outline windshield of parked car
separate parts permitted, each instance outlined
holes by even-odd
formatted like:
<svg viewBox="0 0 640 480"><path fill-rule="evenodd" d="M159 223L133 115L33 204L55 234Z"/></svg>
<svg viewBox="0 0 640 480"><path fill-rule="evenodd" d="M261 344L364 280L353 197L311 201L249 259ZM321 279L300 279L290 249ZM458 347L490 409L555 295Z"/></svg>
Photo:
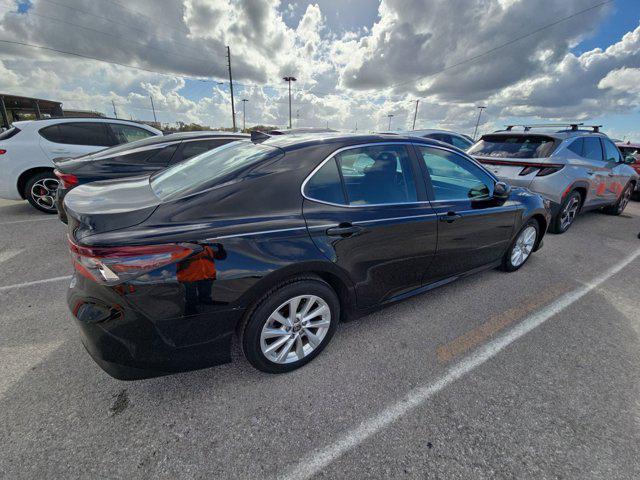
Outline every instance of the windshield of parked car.
<svg viewBox="0 0 640 480"><path fill-rule="evenodd" d="M467 153L473 155L503 158L540 158L549 157L553 151L555 146L555 142L553 138L537 135L487 135L469 149Z"/></svg>
<svg viewBox="0 0 640 480"><path fill-rule="evenodd" d="M177 198L227 180L239 172L260 162L282 155L282 151L276 148L246 141L239 141L230 143L208 151L172 166L156 174L151 177L151 186L155 194L162 199Z"/></svg>

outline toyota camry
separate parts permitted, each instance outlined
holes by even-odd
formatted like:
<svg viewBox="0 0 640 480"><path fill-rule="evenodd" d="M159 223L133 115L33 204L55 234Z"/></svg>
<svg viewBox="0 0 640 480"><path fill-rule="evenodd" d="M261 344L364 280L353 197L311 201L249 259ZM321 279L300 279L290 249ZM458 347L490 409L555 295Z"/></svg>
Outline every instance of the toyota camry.
<svg viewBox="0 0 640 480"><path fill-rule="evenodd" d="M232 344L237 341L249 362L263 372L287 372L308 363L328 345L340 321L429 290L480 270L498 267L506 271L518 270L540 246L550 220L548 201L526 189L508 187L462 151L439 141L395 135L352 135L325 133L310 135L291 135L234 142L204 153L149 176L94 182L74 188L64 199L69 218L68 239L75 272L68 293L68 301L87 351L103 369L116 378L135 379L204 367L229 361Z"/></svg>

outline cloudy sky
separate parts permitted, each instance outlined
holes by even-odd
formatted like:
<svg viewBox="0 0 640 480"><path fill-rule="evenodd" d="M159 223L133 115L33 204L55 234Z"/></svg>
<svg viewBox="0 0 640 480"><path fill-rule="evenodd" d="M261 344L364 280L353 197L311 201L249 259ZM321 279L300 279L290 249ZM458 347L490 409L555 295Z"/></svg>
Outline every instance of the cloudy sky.
<svg viewBox="0 0 640 480"><path fill-rule="evenodd" d="M112 100L120 117L153 120L149 96L153 96L159 120L197 122L213 126L231 126L231 115L226 46L231 48L238 125L242 126L242 99L246 99L246 125L263 124L284 126L288 121L288 91L282 77L292 75L299 79L293 85L293 126L328 126L357 131L387 130L390 114L393 129L411 128L416 99L420 99L416 128L442 127L472 134L479 104L488 106L480 130L488 131L507 123L575 120L602 123L610 135L640 140L640 0L326 0L316 2L261 0L0 0L0 92L62 101L65 108L98 110L113 116Z"/></svg>

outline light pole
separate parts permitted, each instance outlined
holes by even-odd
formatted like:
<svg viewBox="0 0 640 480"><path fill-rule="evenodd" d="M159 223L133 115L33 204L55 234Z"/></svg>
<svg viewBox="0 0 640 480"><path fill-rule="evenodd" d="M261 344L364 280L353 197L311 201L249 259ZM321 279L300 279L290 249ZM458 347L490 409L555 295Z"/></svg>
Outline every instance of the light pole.
<svg viewBox="0 0 640 480"><path fill-rule="evenodd" d="M415 126L417 115L418 109L419 99L415 99L417 100L411 101L416 103L414 115L413 120L412 130L415 130Z"/></svg>
<svg viewBox="0 0 640 480"><path fill-rule="evenodd" d="M246 102L248 102L248 99L242 99L243 109L243 131L247 130L246 129Z"/></svg>
<svg viewBox="0 0 640 480"><path fill-rule="evenodd" d="M292 116L291 95L291 82L293 81L297 81L296 77L291 76L287 76L282 79L288 82L289 90L289 129L293 128L292 127Z"/></svg>
<svg viewBox="0 0 640 480"><path fill-rule="evenodd" d="M478 114L477 121L474 132L473 139L475 142L478 129L482 111L488 107L485 106L477 106L478 110Z"/></svg>
<svg viewBox="0 0 640 480"><path fill-rule="evenodd" d="M394 118L394 115L392 114L388 114L387 117L389 118L388 129L390 132L391 128L391 120L393 116Z"/></svg>

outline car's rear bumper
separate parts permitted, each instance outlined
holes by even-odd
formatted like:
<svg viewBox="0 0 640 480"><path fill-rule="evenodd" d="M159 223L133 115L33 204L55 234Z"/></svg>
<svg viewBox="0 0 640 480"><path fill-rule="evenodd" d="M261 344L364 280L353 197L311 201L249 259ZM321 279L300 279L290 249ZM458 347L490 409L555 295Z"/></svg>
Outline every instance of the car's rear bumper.
<svg viewBox="0 0 640 480"><path fill-rule="evenodd" d="M100 367L113 377L123 380L147 378L202 368L229 362L231 358L231 345L236 325L244 313L241 309L211 305L200 306L193 314L176 316L159 314L153 318L143 313L146 305L134 305L128 297L138 296L135 292L131 294L130 285L124 284L121 288L98 285L82 276L74 275L67 297L68 303L80 331L81 340L89 354ZM184 301L183 285L175 284L176 294ZM173 300L164 285L165 291L162 295L164 302ZM141 292L140 299L149 299L149 292ZM172 310L172 306L166 306L162 310Z"/></svg>

